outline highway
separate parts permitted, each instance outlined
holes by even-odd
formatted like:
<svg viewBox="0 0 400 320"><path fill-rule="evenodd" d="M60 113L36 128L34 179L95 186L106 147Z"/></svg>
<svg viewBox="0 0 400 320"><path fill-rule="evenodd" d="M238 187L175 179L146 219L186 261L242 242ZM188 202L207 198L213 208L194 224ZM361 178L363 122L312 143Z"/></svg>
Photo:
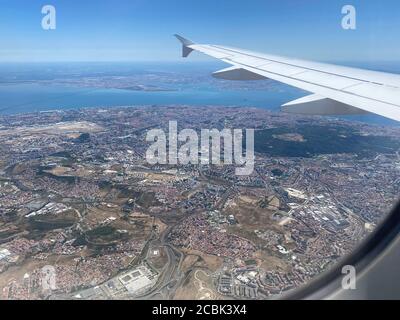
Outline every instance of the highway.
<svg viewBox="0 0 400 320"><path fill-rule="evenodd" d="M184 276L180 270L181 264L183 260L183 254L178 250L166 242L166 239L172 227L168 227L160 236L161 245L165 249L168 259L167 263L161 272L157 281L156 285L148 292L144 295L135 297L135 299L149 300L147 299L171 299L175 291L184 278ZM147 250L151 246L147 245ZM147 255L147 251L145 254Z"/></svg>

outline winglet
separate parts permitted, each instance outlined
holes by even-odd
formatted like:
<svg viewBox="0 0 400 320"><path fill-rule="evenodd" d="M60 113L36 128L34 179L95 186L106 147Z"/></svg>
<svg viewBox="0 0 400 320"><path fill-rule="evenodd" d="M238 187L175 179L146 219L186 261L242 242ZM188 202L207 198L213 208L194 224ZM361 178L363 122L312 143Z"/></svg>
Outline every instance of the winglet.
<svg viewBox="0 0 400 320"><path fill-rule="evenodd" d="M189 55L194 49L190 48L191 45L195 45L193 44L195 43L179 35L175 34L174 36L182 43L182 56L184 57L188 57Z"/></svg>

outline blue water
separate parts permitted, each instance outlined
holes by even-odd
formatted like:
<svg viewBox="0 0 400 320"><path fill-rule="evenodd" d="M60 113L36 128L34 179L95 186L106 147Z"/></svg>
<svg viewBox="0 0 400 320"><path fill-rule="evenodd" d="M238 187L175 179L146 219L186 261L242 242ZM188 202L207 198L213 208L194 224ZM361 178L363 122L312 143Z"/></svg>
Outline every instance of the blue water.
<svg viewBox="0 0 400 320"><path fill-rule="evenodd" d="M274 83L251 82L231 84L212 79L209 73L224 67L224 64L214 63L206 64L202 63L184 64L174 64L34 64L0 65L0 114L8 114L89 107L102 107L148 105L185 105L202 106L206 105L225 106L248 106L264 108L277 112L282 104L305 95L306 92L287 86ZM120 89L84 88L68 85L52 84L51 80L66 78L70 79L83 77L112 76L133 76L144 79L144 84L152 84L175 91L135 91ZM350 119L385 125L398 125L397 122L373 115L369 116L359 116L345 117ZM154 75L150 80L146 78L149 74ZM50 82L42 83L43 80L50 80Z"/></svg>
<svg viewBox="0 0 400 320"><path fill-rule="evenodd" d="M205 105L252 106L266 108L273 110L278 110L279 106L289 100L294 99L300 96L296 90L287 91L283 94L279 92L245 91L240 91L224 90L218 91L211 88L203 88L197 89L187 88L183 90L155 92L134 91L119 89L102 89L56 86L46 86L34 84L20 84L14 85L0 86L0 109L5 113L18 113L59 109L106 106L108 107L117 106L140 105L169 105L182 104L200 106Z"/></svg>
<svg viewBox="0 0 400 320"><path fill-rule="evenodd" d="M252 106L278 110L280 105L305 93L291 87L284 91L274 85L266 90L260 90L259 83L252 85L251 83L233 84L235 88L230 89L228 84L222 87L210 76L211 72L226 65L216 63L212 64L185 64L145 64L141 65L137 64L91 64L87 65L75 64L68 65L52 64L48 65L38 64L28 65L0 66L0 112L5 113L18 113L58 109L105 106L150 105L174 105L181 104L198 106L207 105L213 105ZM147 85L154 85L174 91L161 91L155 92L118 89L84 88L47 83L45 84L37 81L65 78L72 79L82 77L98 77L101 76L134 76L140 79L143 75L143 83ZM156 75L150 80L145 77L150 74Z"/></svg>

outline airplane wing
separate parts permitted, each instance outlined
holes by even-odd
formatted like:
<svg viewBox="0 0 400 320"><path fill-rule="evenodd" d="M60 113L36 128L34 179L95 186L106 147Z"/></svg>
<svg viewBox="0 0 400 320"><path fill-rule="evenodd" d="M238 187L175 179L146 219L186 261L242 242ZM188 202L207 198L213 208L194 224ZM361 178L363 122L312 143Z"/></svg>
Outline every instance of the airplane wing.
<svg viewBox="0 0 400 320"><path fill-rule="evenodd" d="M198 51L232 65L231 67L213 73L213 77L231 80L247 80L272 79L304 90L312 93L311 95L289 102L282 106L282 111L292 113L328 115L374 113L400 122L400 75L314 62L257 53L240 49L216 45L197 44L178 35L175 35L183 46L183 57L187 57L193 51Z"/></svg>

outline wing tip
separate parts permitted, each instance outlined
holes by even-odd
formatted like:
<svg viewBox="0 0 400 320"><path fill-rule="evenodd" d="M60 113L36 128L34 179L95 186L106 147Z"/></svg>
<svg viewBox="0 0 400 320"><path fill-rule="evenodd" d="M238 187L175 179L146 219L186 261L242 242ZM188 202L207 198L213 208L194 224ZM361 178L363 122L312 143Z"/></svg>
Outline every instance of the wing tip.
<svg viewBox="0 0 400 320"><path fill-rule="evenodd" d="M194 45L194 42L181 36L177 34L173 35L181 42L182 46L182 55L184 58L188 57L193 50L193 49L189 47L192 45Z"/></svg>
<svg viewBox="0 0 400 320"><path fill-rule="evenodd" d="M194 44L194 42L178 34L174 34L175 37L181 42L183 46L189 46Z"/></svg>

